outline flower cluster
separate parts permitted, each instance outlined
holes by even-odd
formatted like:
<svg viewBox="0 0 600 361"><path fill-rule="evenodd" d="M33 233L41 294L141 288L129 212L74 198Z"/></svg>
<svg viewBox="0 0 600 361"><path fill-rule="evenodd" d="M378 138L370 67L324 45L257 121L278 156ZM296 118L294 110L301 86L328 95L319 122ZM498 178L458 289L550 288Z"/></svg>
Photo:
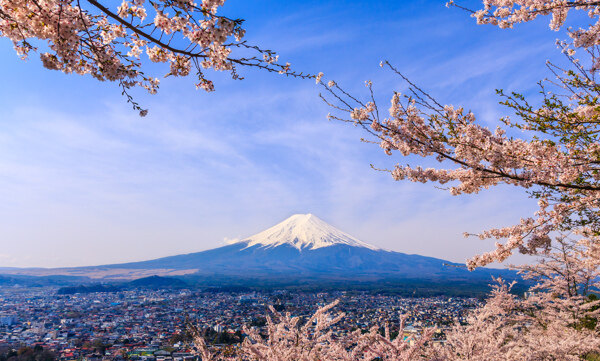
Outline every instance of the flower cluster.
<svg viewBox="0 0 600 361"><path fill-rule="evenodd" d="M254 67L268 71L304 78L313 76L292 72L289 64L279 65L275 52L248 45L243 39L245 31L242 27L242 20L229 18L218 15L219 8L224 4L224 0L204 0L198 5L193 0L163 1L153 1L148 4L143 0L124 0L114 10L96 0L88 0L85 7L75 0L0 0L0 36L9 38L13 42L15 50L24 59L32 51L36 51L39 42L47 51L39 55L45 68L69 73L88 74L101 81L117 81L125 93L132 87L142 87L152 94L157 91L159 83L157 78L146 75L143 71L142 54L146 54L150 62L169 63L169 70L165 76L186 76L195 71L200 87L208 91L213 91L212 82L206 78L204 70L229 71L234 79L241 79L237 71L237 67ZM256 52L255 56L249 56L247 50L243 56L236 57L232 54L235 47ZM142 109L126 94L136 109Z"/></svg>
<svg viewBox="0 0 600 361"><path fill-rule="evenodd" d="M256 329L243 329L246 336L237 355L232 356L214 355L208 349L197 328L191 327L195 345L198 354L204 360L215 360L299 361L311 361L315 360L330 361L370 361L375 359L385 361L407 361L432 360L426 353L430 348L428 344L433 335L433 329L428 329L419 337L403 337L405 321L401 323L398 337L391 339L388 326L384 326L384 335L380 333L379 327L374 327L364 334L360 329L345 335L334 336L330 328L344 317L343 313L333 316L328 312L340 302L338 300L317 310L315 314L306 320L286 314L282 315L270 307L272 316L267 315L267 335L265 339Z"/></svg>
<svg viewBox="0 0 600 361"><path fill-rule="evenodd" d="M581 0L568 1L560 0L483 0L483 8L475 11L463 7L453 1L448 2L446 6L455 6L469 11L479 24L490 24L504 29L511 28L516 24L531 21L540 16L551 16L549 25L551 29L556 31L563 27L570 11L579 11L584 13L594 22L579 28L569 28L568 32L575 47L587 49L600 45L600 5L597 1ZM600 63L595 63L595 68L599 69ZM573 55L572 48L569 54Z"/></svg>

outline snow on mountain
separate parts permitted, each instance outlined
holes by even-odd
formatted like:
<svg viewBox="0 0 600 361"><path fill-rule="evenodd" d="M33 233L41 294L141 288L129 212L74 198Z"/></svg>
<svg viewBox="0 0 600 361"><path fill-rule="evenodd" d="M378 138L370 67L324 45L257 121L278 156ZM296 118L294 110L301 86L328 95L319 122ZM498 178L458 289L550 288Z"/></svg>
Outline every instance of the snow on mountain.
<svg viewBox="0 0 600 361"><path fill-rule="evenodd" d="M275 247L286 244L294 247L300 250L307 249L311 250L341 244L356 247L361 247L373 250L379 250L379 248L361 241L342 231L328 224L312 214L295 214L282 222L266 230L245 239L238 241L238 243L247 243L247 247L258 245L267 248Z"/></svg>

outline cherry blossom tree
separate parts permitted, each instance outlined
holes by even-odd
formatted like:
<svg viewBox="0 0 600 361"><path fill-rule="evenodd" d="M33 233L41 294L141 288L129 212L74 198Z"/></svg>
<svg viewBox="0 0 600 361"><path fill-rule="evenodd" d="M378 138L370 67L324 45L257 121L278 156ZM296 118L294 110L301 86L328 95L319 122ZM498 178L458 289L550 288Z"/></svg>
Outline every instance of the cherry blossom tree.
<svg viewBox="0 0 600 361"><path fill-rule="evenodd" d="M489 238L506 241L497 243L494 251L473 257L467 264L470 269L496 261L503 262L516 250L526 254L535 254L552 243L553 232L567 230L593 244L592 257L600 257L600 223L598 217L600 194L600 143L598 123L600 87L597 80L600 49L596 46L600 27L597 23L585 29L569 30L570 42L557 42L571 64L569 68L547 64L555 79L540 83L542 97L538 106L533 105L521 94L498 91L503 103L517 116L501 118L496 129L490 129L478 121L475 114L459 106L443 105L407 78L387 61L380 63L408 84L407 94L393 93L388 117L382 116L376 103L371 81L366 83L370 96L364 99L349 94L333 81L324 82L320 73L316 81L327 90L323 98L336 112L328 117L352 123L365 129L388 155L396 154L421 157L426 164L432 160L439 163L440 167L425 167L418 163L398 165L389 170L394 179L418 182L434 182L444 186L454 195L473 194L500 184L506 184L526 189L538 202L539 209L535 214L522 218L519 224L485 231L477 235L483 239ZM497 25L504 28L546 14L552 14L551 28L556 30L562 26L567 12L572 9L587 11L592 18L599 18L600 7L596 2L578 1L573 2L528 0L524 1L486 1L482 10L471 12L480 23Z"/></svg>
<svg viewBox="0 0 600 361"><path fill-rule="evenodd" d="M134 87L141 87L154 94L159 86L159 78L147 73L146 57L150 62L169 64L164 76L186 76L194 72L197 79L195 87L210 91L214 91L214 83L207 77L206 70L224 71L229 72L233 79L244 79L238 72L240 67L251 67L295 77L308 78L313 76L291 71L289 63L279 64L276 52L247 43L244 39L243 20L228 18L217 13L226 0L203 0L197 3L191 0L123 0L119 6L96 0L0 0L0 36L11 39L17 54L25 60L31 52L39 52L44 67L68 73L89 74L97 80L117 82L130 103L142 116L148 113L131 98L129 90Z"/></svg>
<svg viewBox="0 0 600 361"><path fill-rule="evenodd" d="M462 107L442 104L411 81L387 61L380 64L407 82L407 94L393 93L388 116L381 116L371 81L366 83L369 95L365 99L350 94L333 81L324 82L322 73L315 80L325 88L324 99L336 112L328 118L351 123L364 129L388 155L412 156L411 163L387 170L395 179L426 183L432 182L445 186L453 195L472 194L502 184L523 188L537 201L539 209L532 215L522 218L519 224L481 232L478 237L497 239L496 250L471 258L466 265L471 269L497 261L505 261L515 250L542 258L537 263L518 267L524 277L535 283L525 300L510 294L510 286L501 282L493 289L490 299L470 316L467 325L457 325L447 336L446 345L430 348L438 360L578 360L599 352L598 302L591 293L599 292L600 246L600 140L599 136L600 88L596 79L599 69L600 3L588 1L547 1L541 0L507 1L485 0L481 10L472 11L451 3L472 13L479 23L507 28L543 15L551 15L550 29L560 30L569 11L584 11L596 22L586 27L568 30L569 41L558 41L558 45L571 64L564 68L548 62L553 78L539 83L541 96L537 105L519 93L498 91L503 103L513 114L500 119L497 128L492 130L479 122L475 114ZM439 167L425 167L424 164L438 163Z"/></svg>
<svg viewBox="0 0 600 361"><path fill-rule="evenodd" d="M442 347L438 347L433 351L439 358L448 360L579 360L600 350L600 340L597 323L599 308L599 301L591 296L591 292L599 289L599 265L595 258L588 257L589 243L577 241L562 235L555 240L555 245L540 252L543 257L538 263L517 267L525 278L535 282L524 300L510 293L511 284L507 285L501 280L495 285L487 302L469 315L466 325L456 325L447 335L446 343Z"/></svg>
<svg viewBox="0 0 600 361"><path fill-rule="evenodd" d="M473 312L467 319L467 325L456 324L451 331L446 334L446 343L441 347L435 347L434 352L440 360L516 360L520 358L514 358L515 343L518 339L517 335L519 331L513 319L519 307L519 299L510 293L510 286L501 281L493 287L490 297L485 304Z"/></svg>
<svg viewBox="0 0 600 361"><path fill-rule="evenodd" d="M405 319L401 322L399 335L391 340L389 329L386 324L383 336L379 327L373 327L367 333L362 333L360 329L347 334L335 335L331 328L344 317L343 312L333 316L329 311L339 303L338 300L317 310L311 317L304 321L289 314L282 315L270 306L271 316L267 315L267 334L265 338L255 329L244 328L244 333L247 335L236 355L228 356L212 353L208 348L197 327L191 326L196 352L202 359L211 361L222 360L297 361L311 361L315 360L330 361L370 361L374 360L389 361L408 361L431 360L429 343L433 335L433 329L424 330L423 334L419 336L403 337Z"/></svg>

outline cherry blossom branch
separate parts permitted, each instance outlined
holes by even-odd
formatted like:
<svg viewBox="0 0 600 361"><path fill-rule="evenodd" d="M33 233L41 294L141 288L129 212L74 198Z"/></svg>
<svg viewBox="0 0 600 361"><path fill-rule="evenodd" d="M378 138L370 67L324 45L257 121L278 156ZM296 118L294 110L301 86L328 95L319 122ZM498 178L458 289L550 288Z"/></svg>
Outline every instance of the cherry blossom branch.
<svg viewBox="0 0 600 361"><path fill-rule="evenodd" d="M120 6L115 10L97 0L87 0L91 10L85 10L79 0L47 0L40 2L33 0L0 0L0 35L11 40L18 54L25 59L29 52L37 50L29 41L36 40L47 44L48 51L39 55L46 68L68 73L89 74L101 81L107 80L119 82L125 94L134 87L142 87L152 94L158 90L159 79L143 73L144 63L139 57L145 52L151 62L169 63L169 70L165 76L188 76L194 67L198 80L195 87L210 91L214 90L214 83L206 77L204 69L229 72L233 79L244 79L239 75L238 67L255 68L302 79L313 78L314 75L293 71L289 63L279 64L278 57L274 51L249 44L242 39L246 31L241 27L243 20L229 18L217 14L218 9L224 4L224 0L203 0L199 6L188 0L173 1L167 0L149 2L151 7L147 11L143 0L123 0ZM233 52L238 47L254 52L257 56L236 57ZM144 22L150 11L153 18L153 22ZM148 113L132 102L142 115ZM168 11L176 12L172 17ZM133 98L127 94L128 102Z"/></svg>

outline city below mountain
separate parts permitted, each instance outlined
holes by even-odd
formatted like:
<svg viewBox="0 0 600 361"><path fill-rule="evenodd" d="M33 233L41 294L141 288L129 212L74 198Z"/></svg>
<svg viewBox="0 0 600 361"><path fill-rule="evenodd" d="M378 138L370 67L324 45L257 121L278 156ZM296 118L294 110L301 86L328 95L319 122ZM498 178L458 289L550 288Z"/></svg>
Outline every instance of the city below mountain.
<svg viewBox="0 0 600 361"><path fill-rule="evenodd" d="M16 276L69 276L75 280L93 280L105 282L137 279L151 276L176 277L189 283L211 286L241 286L254 285L310 287L314 284L334 286L342 288L346 286L360 286L368 288L376 284L382 287L400 285L450 285L461 287L467 285L486 288L495 276L512 279L517 277L513 271L483 268L470 272L461 265L434 258L384 250L361 241L328 224L312 214L296 214L276 225L255 235L225 246L205 251L138 262L88 267L45 269L0 269L0 274Z"/></svg>

